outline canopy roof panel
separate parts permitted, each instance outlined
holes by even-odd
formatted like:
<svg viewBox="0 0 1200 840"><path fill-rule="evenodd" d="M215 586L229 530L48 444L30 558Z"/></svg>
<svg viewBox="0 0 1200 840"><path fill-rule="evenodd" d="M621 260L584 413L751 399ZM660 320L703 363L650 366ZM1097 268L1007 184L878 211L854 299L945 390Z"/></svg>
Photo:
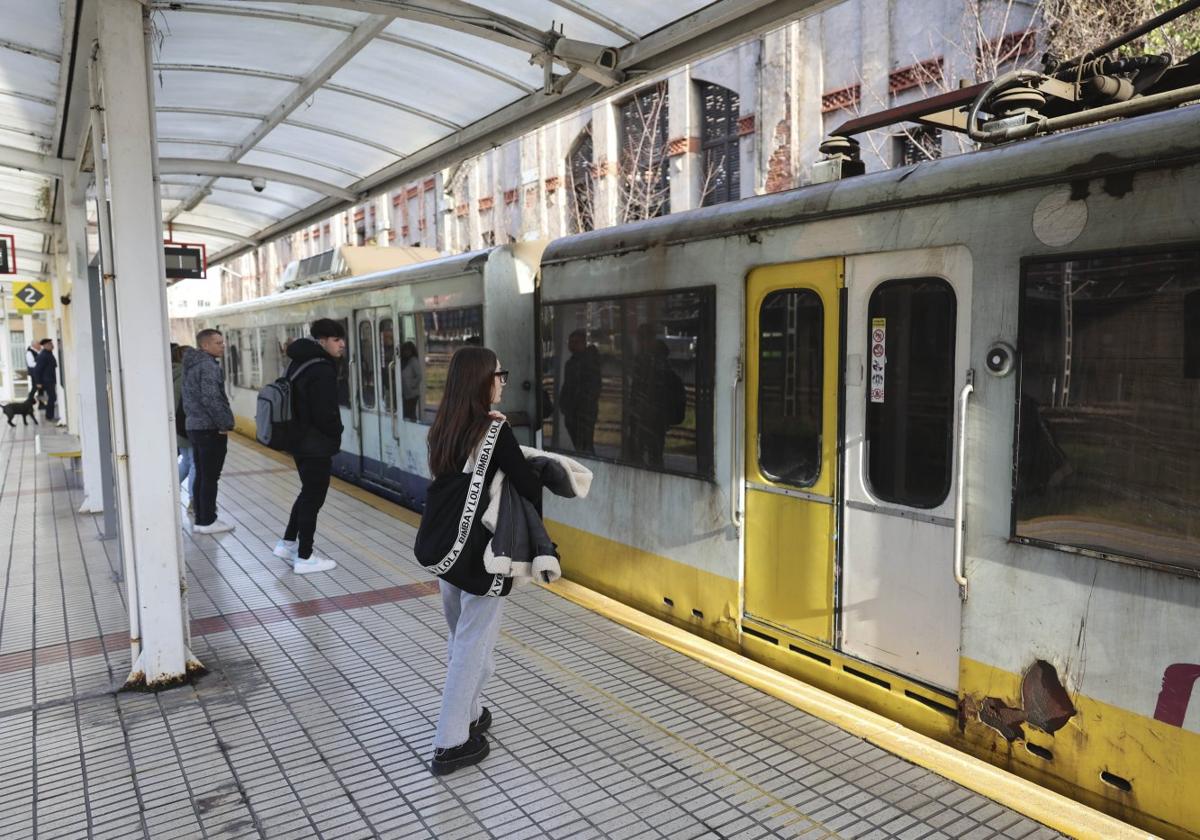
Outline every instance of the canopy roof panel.
<svg viewBox="0 0 1200 840"><path fill-rule="evenodd" d="M643 77L774 26L831 0L539 0L366 0L140 0L149 8L159 155L176 163L162 178L164 220L224 231L227 239L204 233L218 260L334 212L507 140ZM88 112L87 66L95 38L95 18L108 0L0 0L8 24L0 46L0 171L27 167L26 151L66 160L82 147ZM0 231L46 232L55 212L45 195L54 183L43 168L35 176L1 180ZM618 50L615 70L563 50L560 37ZM556 93L544 95L547 62L553 69ZM200 164L198 172L184 172L179 159ZM250 177L266 177L262 191L250 187Z"/></svg>

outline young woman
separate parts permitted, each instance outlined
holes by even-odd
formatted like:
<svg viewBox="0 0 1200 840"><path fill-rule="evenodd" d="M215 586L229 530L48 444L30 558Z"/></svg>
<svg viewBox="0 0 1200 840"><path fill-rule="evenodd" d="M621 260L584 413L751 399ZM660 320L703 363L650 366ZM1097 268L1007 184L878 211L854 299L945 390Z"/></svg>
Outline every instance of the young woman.
<svg viewBox="0 0 1200 840"><path fill-rule="evenodd" d="M512 579L506 579L496 595L497 578L484 569L481 545L469 542L461 555L440 576L439 584L448 631L448 669L435 737L431 771L437 776L480 762L490 751L484 733L492 722L490 711L479 702L483 687L494 671L493 650L498 636L504 595L511 589ZM508 376L492 350L481 347L464 347L456 352L450 362L442 402L428 437L429 463L434 482L430 490L431 501L439 488L465 473L469 461L472 471L487 437L489 457L482 486L488 488L498 468L515 489L540 511L542 482L526 460L511 429L493 406L500 402ZM460 511L453 510L454 522L438 523L453 529L458 526ZM493 431L493 421L501 421L498 433Z"/></svg>

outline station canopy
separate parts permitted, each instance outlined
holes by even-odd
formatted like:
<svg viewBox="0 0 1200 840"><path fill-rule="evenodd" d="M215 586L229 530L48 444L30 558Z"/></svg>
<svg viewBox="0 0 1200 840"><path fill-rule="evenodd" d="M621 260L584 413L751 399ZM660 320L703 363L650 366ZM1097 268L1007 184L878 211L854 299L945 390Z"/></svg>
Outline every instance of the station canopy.
<svg viewBox="0 0 1200 840"><path fill-rule="evenodd" d="M213 263L471 156L643 79L827 4L827 0L492 0L484 6L453 0L307 0L284 3L262 0L141 0L151 10L155 100L164 222L172 224L174 240L205 243ZM87 127L88 76L97 13L106 0L0 0L6 25L0 45L0 230L16 234L21 272L29 275L54 221L57 184L46 175L59 160L78 156Z"/></svg>

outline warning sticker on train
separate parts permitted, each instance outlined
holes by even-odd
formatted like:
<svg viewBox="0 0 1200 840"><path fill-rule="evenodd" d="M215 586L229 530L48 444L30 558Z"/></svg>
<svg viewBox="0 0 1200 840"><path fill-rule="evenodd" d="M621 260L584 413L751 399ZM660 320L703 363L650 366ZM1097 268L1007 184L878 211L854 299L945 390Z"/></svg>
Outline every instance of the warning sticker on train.
<svg viewBox="0 0 1200 840"><path fill-rule="evenodd" d="M871 324L870 384L870 403L883 403L885 399L886 337L886 318L873 318Z"/></svg>

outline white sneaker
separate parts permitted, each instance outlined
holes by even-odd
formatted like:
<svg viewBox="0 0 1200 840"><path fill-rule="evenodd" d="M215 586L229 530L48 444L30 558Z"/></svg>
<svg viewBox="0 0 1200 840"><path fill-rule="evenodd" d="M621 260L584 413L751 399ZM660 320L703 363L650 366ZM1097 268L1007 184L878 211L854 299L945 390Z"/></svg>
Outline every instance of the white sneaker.
<svg viewBox="0 0 1200 840"><path fill-rule="evenodd" d="M234 531L236 527L234 524L223 521L218 518L212 523L208 525L203 525L195 524L192 529L193 533L204 534L214 534L230 532Z"/></svg>
<svg viewBox="0 0 1200 840"><path fill-rule="evenodd" d="M297 574L311 574L321 572L325 572L336 568L337 563L331 559L320 557L315 554L307 559L296 558L293 562L293 571Z"/></svg>
<svg viewBox="0 0 1200 840"><path fill-rule="evenodd" d="M279 539L273 550L273 555L281 559L294 563L298 558L298 540L290 540Z"/></svg>

